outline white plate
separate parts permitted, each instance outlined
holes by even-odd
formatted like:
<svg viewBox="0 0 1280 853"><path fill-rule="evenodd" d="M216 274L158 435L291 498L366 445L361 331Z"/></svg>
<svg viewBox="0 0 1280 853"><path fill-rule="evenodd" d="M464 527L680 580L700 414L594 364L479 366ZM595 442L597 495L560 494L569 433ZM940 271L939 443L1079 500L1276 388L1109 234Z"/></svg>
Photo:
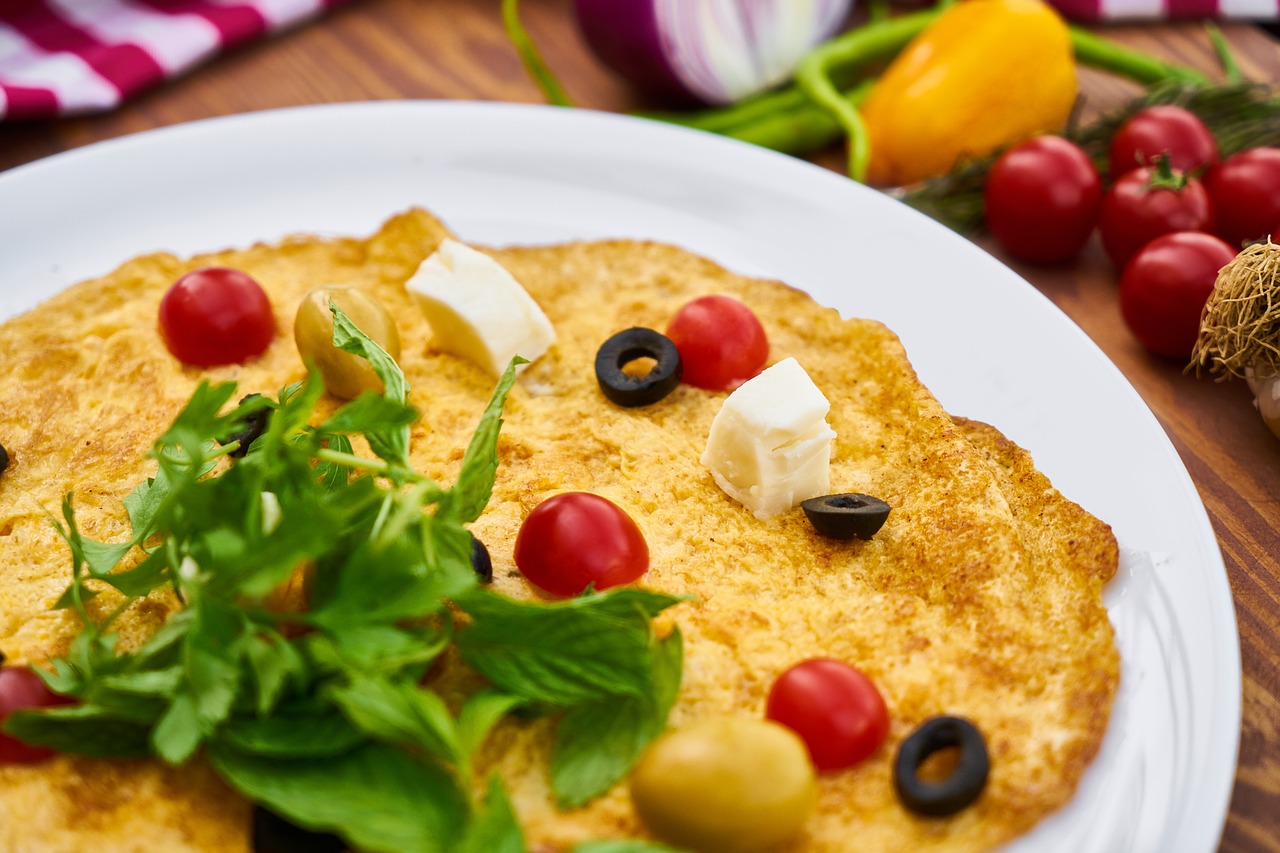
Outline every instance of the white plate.
<svg viewBox="0 0 1280 853"><path fill-rule="evenodd" d="M392 102L300 108L220 119L149 132L53 157L0 175L0 317L12 315L76 280L104 273L133 255L160 249L189 253L269 240L294 232L366 234L390 214L412 205L427 206L470 242L506 243L617 236L654 238L680 244L742 272L783 279L848 314L879 318L900 334L920 375L950 411L993 423L1029 451L1064 493L1113 525L1127 555L1106 599L1122 651L1122 687L1108 735L1075 800L1009 848L1018 851L1209 851L1216 848L1232 788L1239 731L1241 675L1234 607L1217 542L1193 483L1158 423L1126 380L1082 332L1031 286L973 245L906 207L810 164L715 137L619 116L541 107L445 102Z"/></svg>

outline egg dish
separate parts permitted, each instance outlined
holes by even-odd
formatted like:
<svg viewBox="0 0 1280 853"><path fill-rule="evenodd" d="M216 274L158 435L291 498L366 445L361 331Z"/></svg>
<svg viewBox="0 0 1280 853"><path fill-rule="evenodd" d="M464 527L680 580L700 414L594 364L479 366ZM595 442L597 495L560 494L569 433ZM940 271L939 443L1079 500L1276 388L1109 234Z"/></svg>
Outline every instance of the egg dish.
<svg viewBox="0 0 1280 853"><path fill-rule="evenodd" d="M1119 680L1119 657L1101 597L1117 567L1117 546L1109 527L1058 493L1021 450L988 425L950 416L918 380L897 337L875 320L847 320L783 283L743 277L675 246L615 240L483 250L514 275L549 318L557 341L519 375L506 406L493 497L471 528L492 554L494 589L518 599L537 598L511 556L521 523L545 498L566 491L595 492L623 508L640 525L651 555L643 587L691 598L656 617L659 633L678 627L684 639L683 679L668 724L676 728L713 716L760 717L772 681L792 664L815 657L846 661L873 679L884 698L890 718L887 742L864 763L818 777L816 805L785 851L987 850L1024 832L1070 799L1104 736ZM125 541L131 532L120 501L155 468L145 453L203 380L235 379L241 393L270 393L306 375L288 331L302 296L322 283L358 286L382 301L398 324L410 400L424 415L411 429L411 460L436 482L452 482L494 381L490 372L438 348L405 283L450 232L427 212L415 210L394 217L369 239L304 237L186 259L160 254L135 258L108 275L73 287L0 327L1 441L13 460L0 478L0 649L13 665L64 655L80 626L71 611L49 609L68 585L68 549L51 522L65 493L73 492L81 531L98 541ZM894 509L872 540L837 541L818 536L799 509L762 519L726 494L699 460L726 394L684 385L653 405L624 409L605 400L592 370L597 348L616 331L635 326L662 329L683 303L709 293L729 294L754 310L768 332L770 365L794 357L829 401L831 491L875 494ZM197 757L177 768L153 759L107 760L61 754L39 765L0 767L0 849L15 851L136 850L250 850L251 807ZM650 838L621 782L580 808L557 808L547 778L553 722L515 717L498 724L476 757L481 781L493 770L502 779L531 851L565 851L594 838ZM187 270L213 265L244 270L264 286L280 333L261 357L239 365L193 369L172 358L156 331L157 306L169 286ZM922 721L940 714L964 716L982 730L990 756L990 777L975 804L950 817L922 817L904 809L895 794L892 766L896 748ZM116 623L122 649L138 645L177 611L177 602L157 594L134 604ZM470 676L457 658L447 658L442 684L463 683ZM88 604L103 613L119 601L106 593Z"/></svg>

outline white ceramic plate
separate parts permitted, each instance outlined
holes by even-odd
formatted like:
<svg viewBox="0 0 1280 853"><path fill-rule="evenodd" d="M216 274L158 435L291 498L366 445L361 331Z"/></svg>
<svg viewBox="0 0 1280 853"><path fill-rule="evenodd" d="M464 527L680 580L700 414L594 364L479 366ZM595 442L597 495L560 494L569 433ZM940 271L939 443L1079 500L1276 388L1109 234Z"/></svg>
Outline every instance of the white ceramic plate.
<svg viewBox="0 0 1280 853"><path fill-rule="evenodd" d="M135 254L162 249L190 253L271 240L294 232L365 235L391 214L412 205L427 206L470 242L527 243L577 238L645 237L683 245L744 273L780 278L847 314L879 318L900 334L920 375L950 411L992 423L1029 450L1062 492L1112 524L1127 555L1106 598L1123 656L1122 688L1104 746L1073 801L1009 848L1018 851L1209 851L1216 848L1232 788L1239 732L1241 676L1234 608L1221 556L1203 505L1173 446L1131 386L1081 331L1025 281L965 240L895 201L806 163L715 137L619 116L539 107L448 102L395 102L302 108L211 120L103 143L0 174L0 318L25 309L62 287L109 270Z"/></svg>

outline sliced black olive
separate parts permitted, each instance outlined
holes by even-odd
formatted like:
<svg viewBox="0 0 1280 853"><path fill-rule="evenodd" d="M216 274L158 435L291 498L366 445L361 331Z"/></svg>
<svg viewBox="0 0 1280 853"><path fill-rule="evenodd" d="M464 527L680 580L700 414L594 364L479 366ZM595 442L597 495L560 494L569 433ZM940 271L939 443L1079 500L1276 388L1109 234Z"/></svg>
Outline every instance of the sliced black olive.
<svg viewBox="0 0 1280 853"><path fill-rule="evenodd" d="M2 474L8 467L10 460L9 454L3 445L0 445L0 474Z"/></svg>
<svg viewBox="0 0 1280 853"><path fill-rule="evenodd" d="M299 827L273 812L256 805L253 814L253 848L256 853L343 853L349 846L338 836L327 833L318 833Z"/></svg>
<svg viewBox="0 0 1280 853"><path fill-rule="evenodd" d="M620 406L635 407L654 403L671 393L679 384L682 376L682 362L678 351L671 339L651 329L634 327L617 333L608 339L597 352L595 370L601 390L609 400ZM653 359L656 363L649 372L643 375L633 375L622 370L626 365L641 358Z"/></svg>
<svg viewBox="0 0 1280 853"><path fill-rule="evenodd" d="M983 790L989 773L989 757L983 736L973 723L961 717L939 716L927 720L900 745L894 764L895 787L904 807L919 814L931 816L944 816L956 813L974 802ZM924 761L934 753L949 747L958 747L959 757L953 772L944 780L935 783L921 780L917 774Z"/></svg>
<svg viewBox="0 0 1280 853"><path fill-rule="evenodd" d="M802 502L801 506L808 519L819 533L830 538L843 539L859 538L870 539L879 531L888 517L891 507L880 499L865 494L845 493L812 498Z"/></svg>
<svg viewBox="0 0 1280 853"><path fill-rule="evenodd" d="M471 559L473 570L483 584L491 583L493 579L493 572L491 558L486 546L476 537L472 534L471 541Z"/></svg>
<svg viewBox="0 0 1280 853"><path fill-rule="evenodd" d="M251 443L265 432L271 411L268 407L257 411L245 418L244 427L240 430L228 436L224 444L239 441L239 446L227 455L236 458L242 458L248 453ZM249 394L240 400L241 405L253 398L262 396L258 394Z"/></svg>

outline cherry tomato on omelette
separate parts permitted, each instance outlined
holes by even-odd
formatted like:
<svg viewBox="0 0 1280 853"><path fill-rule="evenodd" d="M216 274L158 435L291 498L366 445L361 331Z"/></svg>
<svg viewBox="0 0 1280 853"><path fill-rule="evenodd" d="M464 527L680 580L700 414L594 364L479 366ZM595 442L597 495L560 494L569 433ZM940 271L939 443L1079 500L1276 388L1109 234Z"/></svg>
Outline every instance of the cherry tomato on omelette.
<svg viewBox="0 0 1280 853"><path fill-rule="evenodd" d="M68 704L72 701L50 691L36 672L25 666L0 666L0 726L6 721L12 712L21 709L42 708ZM42 761L54 755L54 750L41 746L32 746L0 731L0 764L27 764Z"/></svg>
<svg viewBox="0 0 1280 853"><path fill-rule="evenodd" d="M1123 123L1113 137L1109 147L1109 174L1114 181L1131 170L1151 164L1155 157L1163 153L1168 154L1172 168L1179 171L1197 173L1217 162L1218 148L1212 133L1196 115L1181 107L1170 105L1157 105L1140 110Z"/></svg>
<svg viewBox="0 0 1280 853"><path fill-rule="evenodd" d="M1102 196L1101 180L1091 159L1080 147L1062 137L1039 136L1015 146L999 157L988 173L983 194L987 227L999 243L1011 256L1034 263L1050 264L1068 261L1078 255L1095 227Z"/></svg>
<svg viewBox="0 0 1280 853"><path fill-rule="evenodd" d="M679 351L683 365L682 382L708 390L732 390L761 372L768 357L769 345L763 326L752 310L736 299L722 295L707 295L693 300L681 307L669 323L666 333Z"/></svg>
<svg viewBox="0 0 1280 853"><path fill-rule="evenodd" d="M1266 239L1280 240L1280 147L1263 147L1243 151L1229 157L1208 173L1205 184L1213 203L1217 219L1217 234L1236 249L1249 242Z"/></svg>
<svg viewBox="0 0 1280 853"><path fill-rule="evenodd" d="M563 597L577 596L590 586L599 590L634 582L648 570L649 552L644 536L632 518L614 503L598 495L584 492L568 492L556 495L540 503L524 520L517 535L513 554L518 569L533 585L550 594Z"/></svg>
<svg viewBox="0 0 1280 853"><path fill-rule="evenodd" d="M840 661L829 659L810 659L791 667L776 680L767 699L766 717L795 731L806 743L815 767L821 771L833 771L853 766L874 754L887 737L889 724L887 708L875 684L862 672Z"/></svg>
<svg viewBox="0 0 1280 853"><path fill-rule="evenodd" d="M1102 243L1116 269L1123 270L1126 263L1147 243L1161 235L1181 231L1213 231L1215 219L1208 193L1198 180L1161 168L1143 168L1131 171L1118 180L1104 197L1100 213L1099 228Z"/></svg>
<svg viewBox="0 0 1280 853"><path fill-rule="evenodd" d="M209 267L194 270L179 278L162 299L159 310L159 323L162 336L170 352L185 364L203 367L240 363L261 355L274 338L276 329L270 301L258 282L243 272L229 268Z"/></svg>
<svg viewBox="0 0 1280 853"><path fill-rule="evenodd" d="M1142 249L1125 268L1119 284L1119 303L1125 323L1141 343L1156 354L1183 360L1189 359L1198 335L1203 307L1214 286L1219 270L1235 258L1236 251L1214 235L1196 232L1180 232L1159 237Z"/></svg>

